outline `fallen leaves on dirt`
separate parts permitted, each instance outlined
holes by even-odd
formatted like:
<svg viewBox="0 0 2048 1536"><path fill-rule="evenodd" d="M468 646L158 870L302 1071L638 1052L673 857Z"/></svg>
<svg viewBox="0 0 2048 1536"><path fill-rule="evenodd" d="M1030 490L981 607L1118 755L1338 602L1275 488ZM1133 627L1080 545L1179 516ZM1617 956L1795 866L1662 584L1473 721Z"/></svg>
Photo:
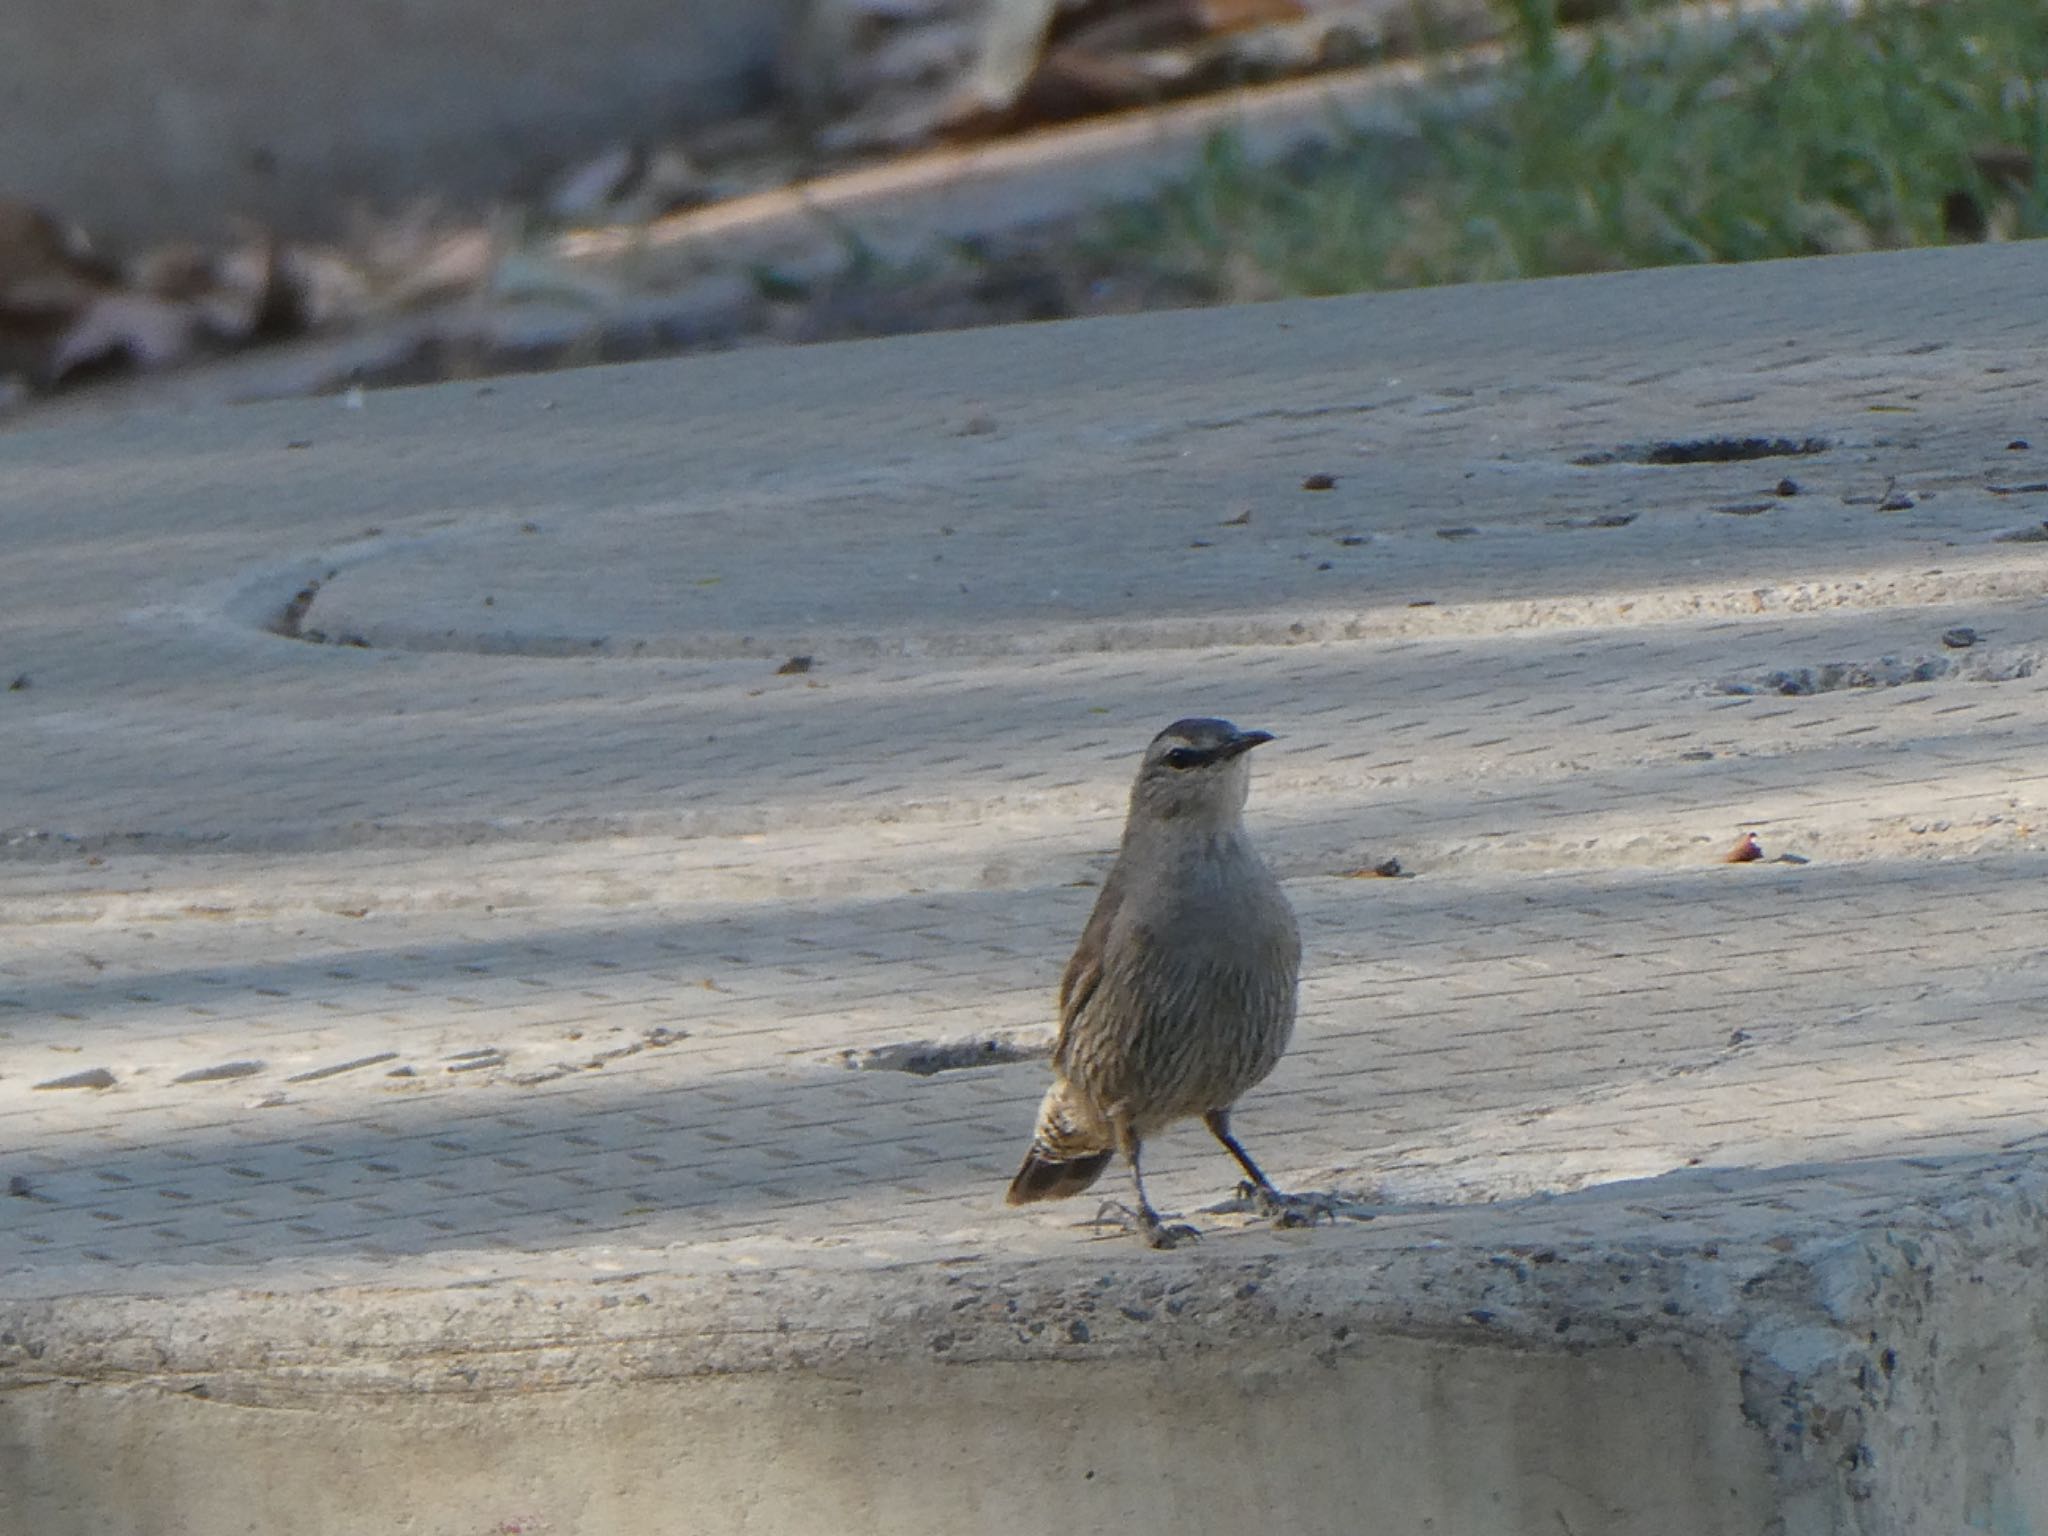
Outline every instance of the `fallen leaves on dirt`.
<svg viewBox="0 0 2048 1536"><path fill-rule="evenodd" d="M1484 0L1262 0L811 0L788 35L779 64L779 85L820 151L829 154L908 149L943 139L972 138L1141 106L1254 81L1282 79L1417 50L1424 42L1449 47L1499 36L1503 17Z"/></svg>
<svg viewBox="0 0 2048 1536"><path fill-rule="evenodd" d="M290 243L261 228L245 227L212 248L184 240L153 247L123 262L101 252L87 234L47 209L0 199L0 373L15 375L32 388L47 388L110 369L158 370L267 341L285 339L477 290L497 268L497 241L490 230L447 231L424 214L395 219L362 236L356 249Z"/></svg>

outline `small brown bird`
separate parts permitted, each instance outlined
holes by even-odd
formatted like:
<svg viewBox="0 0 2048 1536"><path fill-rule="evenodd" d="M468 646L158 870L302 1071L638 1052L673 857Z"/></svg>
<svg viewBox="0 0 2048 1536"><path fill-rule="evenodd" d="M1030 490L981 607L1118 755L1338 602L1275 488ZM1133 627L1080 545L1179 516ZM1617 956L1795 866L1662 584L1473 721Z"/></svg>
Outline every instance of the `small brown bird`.
<svg viewBox="0 0 2048 1536"><path fill-rule="evenodd" d="M1195 1229L1164 1223L1145 1195L1140 1164L1141 1143L1177 1120L1199 1116L1244 1169L1263 1211L1282 1214L1297 1202L1277 1191L1230 1132L1230 1107L1271 1072L1288 1046L1295 1014L1300 945L1294 914L1278 883L1251 847L1241 820L1249 785L1248 750L1274 738L1218 719L1190 718L1169 725L1148 745L1133 789L1120 850L1061 982L1061 1026L1052 1059L1055 1079L1040 1108L1032 1146L1007 1193L1010 1205L1071 1196L1091 1187L1116 1151L1130 1166L1139 1235L1153 1247L1171 1247Z"/></svg>

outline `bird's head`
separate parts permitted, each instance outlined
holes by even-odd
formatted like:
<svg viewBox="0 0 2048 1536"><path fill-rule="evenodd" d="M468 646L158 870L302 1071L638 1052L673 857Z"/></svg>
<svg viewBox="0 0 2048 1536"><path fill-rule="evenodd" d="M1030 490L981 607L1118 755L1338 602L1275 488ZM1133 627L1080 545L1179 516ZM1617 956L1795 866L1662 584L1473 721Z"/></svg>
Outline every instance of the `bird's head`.
<svg viewBox="0 0 2048 1536"><path fill-rule="evenodd" d="M1132 816L1164 821L1185 819L1218 824L1232 821L1242 809L1249 789L1249 766L1245 756L1251 748L1274 739L1270 732L1241 730L1226 720L1196 717L1179 720L1162 730L1147 747L1132 793Z"/></svg>

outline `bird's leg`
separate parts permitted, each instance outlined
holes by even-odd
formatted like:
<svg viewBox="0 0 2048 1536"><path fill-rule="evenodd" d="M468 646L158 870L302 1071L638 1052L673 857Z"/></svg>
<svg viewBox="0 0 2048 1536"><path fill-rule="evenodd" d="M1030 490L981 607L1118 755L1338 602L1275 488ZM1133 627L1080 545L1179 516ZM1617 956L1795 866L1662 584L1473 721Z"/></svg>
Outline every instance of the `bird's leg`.
<svg viewBox="0 0 2048 1536"><path fill-rule="evenodd" d="M1337 1211L1328 1199L1313 1195L1297 1196L1278 1191L1231 1132L1228 1107L1210 1110L1204 1117L1205 1124L1250 1177L1239 1185L1239 1194L1253 1201L1260 1215L1272 1218L1277 1226L1312 1225L1325 1215L1335 1222Z"/></svg>
<svg viewBox="0 0 2048 1536"><path fill-rule="evenodd" d="M1213 1134L1248 1174L1251 1188L1246 1193L1255 1192L1269 1200L1280 1197L1278 1192L1230 1130L1230 1117L1228 1108L1218 1108L1205 1113L1204 1122Z"/></svg>
<svg viewBox="0 0 2048 1536"><path fill-rule="evenodd" d="M1149 1247L1167 1249L1186 1241L1199 1239L1200 1233L1190 1225L1165 1222L1151 1205L1145 1191L1142 1179L1139 1139L1132 1133L1128 1116L1118 1112L1111 1118L1118 1146L1129 1168L1137 1209L1130 1214L1139 1236Z"/></svg>

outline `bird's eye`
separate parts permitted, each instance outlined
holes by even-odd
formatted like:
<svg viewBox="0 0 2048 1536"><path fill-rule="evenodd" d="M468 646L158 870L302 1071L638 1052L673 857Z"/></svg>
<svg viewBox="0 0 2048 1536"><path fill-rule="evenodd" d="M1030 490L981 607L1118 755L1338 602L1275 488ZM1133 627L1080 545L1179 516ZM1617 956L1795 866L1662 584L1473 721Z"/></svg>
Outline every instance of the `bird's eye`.
<svg viewBox="0 0 2048 1536"><path fill-rule="evenodd" d="M1178 770L1184 770L1192 767L1201 761L1201 754L1193 749L1185 747L1176 747L1165 754L1164 761L1171 767Z"/></svg>

